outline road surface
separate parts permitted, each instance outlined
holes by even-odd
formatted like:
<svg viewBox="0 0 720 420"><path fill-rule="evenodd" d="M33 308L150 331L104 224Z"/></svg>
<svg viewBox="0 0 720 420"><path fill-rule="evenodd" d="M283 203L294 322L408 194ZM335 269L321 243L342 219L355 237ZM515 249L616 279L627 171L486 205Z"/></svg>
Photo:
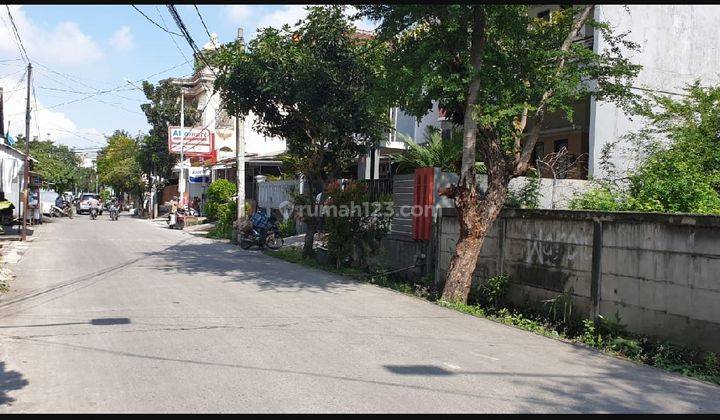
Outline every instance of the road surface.
<svg viewBox="0 0 720 420"><path fill-rule="evenodd" d="M17 275L12 291L0 299L0 412L665 412L720 412L720 388L659 370L613 358L582 348L453 311L395 292L285 262L226 244L123 215L114 223L105 215L93 222L84 216L45 223L21 261L13 268Z"/></svg>

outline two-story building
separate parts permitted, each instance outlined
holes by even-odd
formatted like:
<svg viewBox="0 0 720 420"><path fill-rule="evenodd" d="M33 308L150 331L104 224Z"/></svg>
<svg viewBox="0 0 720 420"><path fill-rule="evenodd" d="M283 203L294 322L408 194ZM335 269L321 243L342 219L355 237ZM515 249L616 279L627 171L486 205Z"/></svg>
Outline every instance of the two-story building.
<svg viewBox="0 0 720 420"><path fill-rule="evenodd" d="M212 157L205 158L195 157L186 159L185 166L186 175L185 202L192 202L195 196L202 199L210 182L218 178L225 178L235 182L236 176L236 130L239 126L239 135L243 138L245 150L246 196L252 197L254 190L254 175L279 173L280 162L276 157L286 150L285 140L267 137L253 129L255 118L253 114L237 119L226 112L218 92L214 90L215 70L205 65L188 78L171 78L174 84L182 86L186 101L197 100L197 107L200 112L200 119L195 126L209 130L214 136L214 152ZM177 184L171 185L163 193L162 201L167 201L178 192ZM212 51L219 46L216 34L212 34L212 40L203 46L205 52ZM179 175L180 168L179 163L173 170ZM239 31L239 39L243 33Z"/></svg>
<svg viewBox="0 0 720 420"><path fill-rule="evenodd" d="M651 92L680 96L686 84L699 78L704 86L720 83L720 38L716 34L717 22L720 22L720 7L713 5L619 5L602 4L594 6L592 19L609 23L616 33L628 33L627 39L640 45L640 52L625 52L632 62L643 66L633 85L637 93ZM574 104L574 117L569 121L559 112L547 116L532 158L533 164L539 168L543 177L586 179L590 176L599 177L604 175L600 166L602 150L609 143L618 142L609 159L621 173L632 169L638 162L630 153L630 145L625 136L643 127L646 122L637 116L630 115L613 104L589 97ZM405 146L396 133L402 133L422 144L425 127L429 124L447 131L450 125L442 117L435 104L434 109L419 122L397 109L392 110L390 116L396 132L388 135L388 139L375 152L375 160L370 153L359 159L358 179L371 179L371 161L375 163L374 178L382 178L387 175L391 156L404 150ZM610 47L596 28L586 24L576 40L599 54L606 52ZM564 6L556 5L534 5L529 8L530 13L539 18L550 18L552 13ZM553 172L538 159L553 164ZM553 161L551 154L562 155Z"/></svg>

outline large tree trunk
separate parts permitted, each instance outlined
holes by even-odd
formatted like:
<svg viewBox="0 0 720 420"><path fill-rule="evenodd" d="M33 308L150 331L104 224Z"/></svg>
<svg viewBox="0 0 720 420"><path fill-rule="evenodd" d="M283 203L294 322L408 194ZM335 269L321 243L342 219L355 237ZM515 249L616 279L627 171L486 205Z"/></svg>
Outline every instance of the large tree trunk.
<svg viewBox="0 0 720 420"><path fill-rule="evenodd" d="M473 114L477 101L480 82L478 75L481 69L484 44L485 21L482 6L475 6L471 52L471 63L476 74L469 85L464 120L464 137L462 171L458 185L449 189L448 197L454 197L460 228L460 236L448 270L443 296L444 300L466 302L472 283L472 277L486 235L502 209L506 199L510 177L522 175L527 170L528 162L542 126L547 102L554 92L550 90L544 93L535 114L535 124L519 152L519 136L516 141L512 170L507 166L507 162L498 138L491 133L485 133L486 141L479 143L484 155L484 161L488 170L488 189L481 201L476 190L474 165L477 129ZM592 5L586 5L575 19L571 30L559 50L567 52L579 31L590 16ZM516 129L521 136L527 121L527 108L518 120ZM556 65L558 73L565 66L565 58L561 57Z"/></svg>
<svg viewBox="0 0 720 420"><path fill-rule="evenodd" d="M313 248L314 244L314 237L317 230L317 222L315 218L306 217L304 220L306 225L306 232L304 241L303 252L303 258L308 259L312 258L314 256L314 252Z"/></svg>
<svg viewBox="0 0 720 420"><path fill-rule="evenodd" d="M455 207L458 213L458 222L460 226L460 236L449 266L443 295L443 299L455 302L467 302L478 257L483 245L486 235L497 218L505 203L508 191L509 173L501 154L501 147L497 141L492 141L487 147L483 147L486 161L495 163L488 166L488 188L481 200L478 196L477 187L473 187L468 189L461 186L456 189Z"/></svg>
<svg viewBox="0 0 720 420"><path fill-rule="evenodd" d="M482 61L482 55L485 38L485 15L483 6L477 4L474 8L472 41L471 48L471 63L475 72L468 89L468 96L466 101L463 127L464 133L462 160L460 179L457 186L452 188L448 196L454 198L460 226L460 237L457 244L455 253L450 263L443 293L443 298L447 300L466 300L480 247L482 243L482 238L487 228L483 229L480 220L479 204L475 170L476 152L477 126L474 119L475 105L477 104L480 85L480 72Z"/></svg>
<svg viewBox="0 0 720 420"><path fill-rule="evenodd" d="M314 201L318 193L324 193L326 182L326 180L314 178L316 180L309 185L311 206L313 211L311 215L306 215L303 219L307 227L307 230L305 236L303 250L303 257L307 259L314 257L314 237L317 231L321 218L320 214L321 206ZM314 179L309 176L306 177L309 179Z"/></svg>

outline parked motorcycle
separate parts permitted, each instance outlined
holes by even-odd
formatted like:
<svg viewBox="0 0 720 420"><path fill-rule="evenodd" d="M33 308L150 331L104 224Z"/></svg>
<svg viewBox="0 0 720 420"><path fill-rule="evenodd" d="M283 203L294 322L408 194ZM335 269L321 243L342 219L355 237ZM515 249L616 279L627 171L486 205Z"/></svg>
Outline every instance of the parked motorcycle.
<svg viewBox="0 0 720 420"><path fill-rule="evenodd" d="M264 235L261 234L260 229L253 226L251 222L249 222L242 228L240 240L240 245L242 249L250 249L253 245L257 245L261 249L266 245L269 249L276 250L281 248L284 243L284 241L280 232L278 223L274 216L270 216Z"/></svg>
<svg viewBox="0 0 720 420"><path fill-rule="evenodd" d="M94 207L90 209L89 212L91 220L95 220L97 217L98 213L98 209L95 207Z"/></svg>
<svg viewBox="0 0 720 420"><path fill-rule="evenodd" d="M64 201L61 206L51 205L50 214L51 217L66 217L73 218L73 208L72 204L68 201Z"/></svg>

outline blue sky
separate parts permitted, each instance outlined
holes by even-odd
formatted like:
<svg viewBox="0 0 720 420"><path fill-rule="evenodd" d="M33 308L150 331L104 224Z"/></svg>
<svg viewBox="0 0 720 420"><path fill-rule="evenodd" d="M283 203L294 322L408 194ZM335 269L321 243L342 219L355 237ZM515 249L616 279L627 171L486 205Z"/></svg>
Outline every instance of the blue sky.
<svg viewBox="0 0 720 420"><path fill-rule="evenodd" d="M170 76L188 76L193 66L183 62L193 54L184 38L174 37L155 26L129 5L16 6L11 4L10 9L28 55L33 63L33 78L39 111L33 115L30 134L53 140L79 148L98 147L105 143L103 136L119 128L135 133L149 128L139 106L144 100L144 95L125 81L126 77L135 82L146 80L153 82ZM303 5L199 5L200 12L211 33L216 32L221 43L234 40L238 27L243 27L246 40L252 38L258 28L296 22L306 14ZM24 132L24 116L25 88L21 80L25 65L13 40L7 9L2 4L0 13L0 82L5 91L5 125L13 136ZM193 5L178 5L177 9L199 48L210 41ZM174 32L179 32L165 5L137 5L147 16ZM363 29L372 29L371 22L361 22L357 25ZM87 97L98 91L118 89L112 92Z"/></svg>

